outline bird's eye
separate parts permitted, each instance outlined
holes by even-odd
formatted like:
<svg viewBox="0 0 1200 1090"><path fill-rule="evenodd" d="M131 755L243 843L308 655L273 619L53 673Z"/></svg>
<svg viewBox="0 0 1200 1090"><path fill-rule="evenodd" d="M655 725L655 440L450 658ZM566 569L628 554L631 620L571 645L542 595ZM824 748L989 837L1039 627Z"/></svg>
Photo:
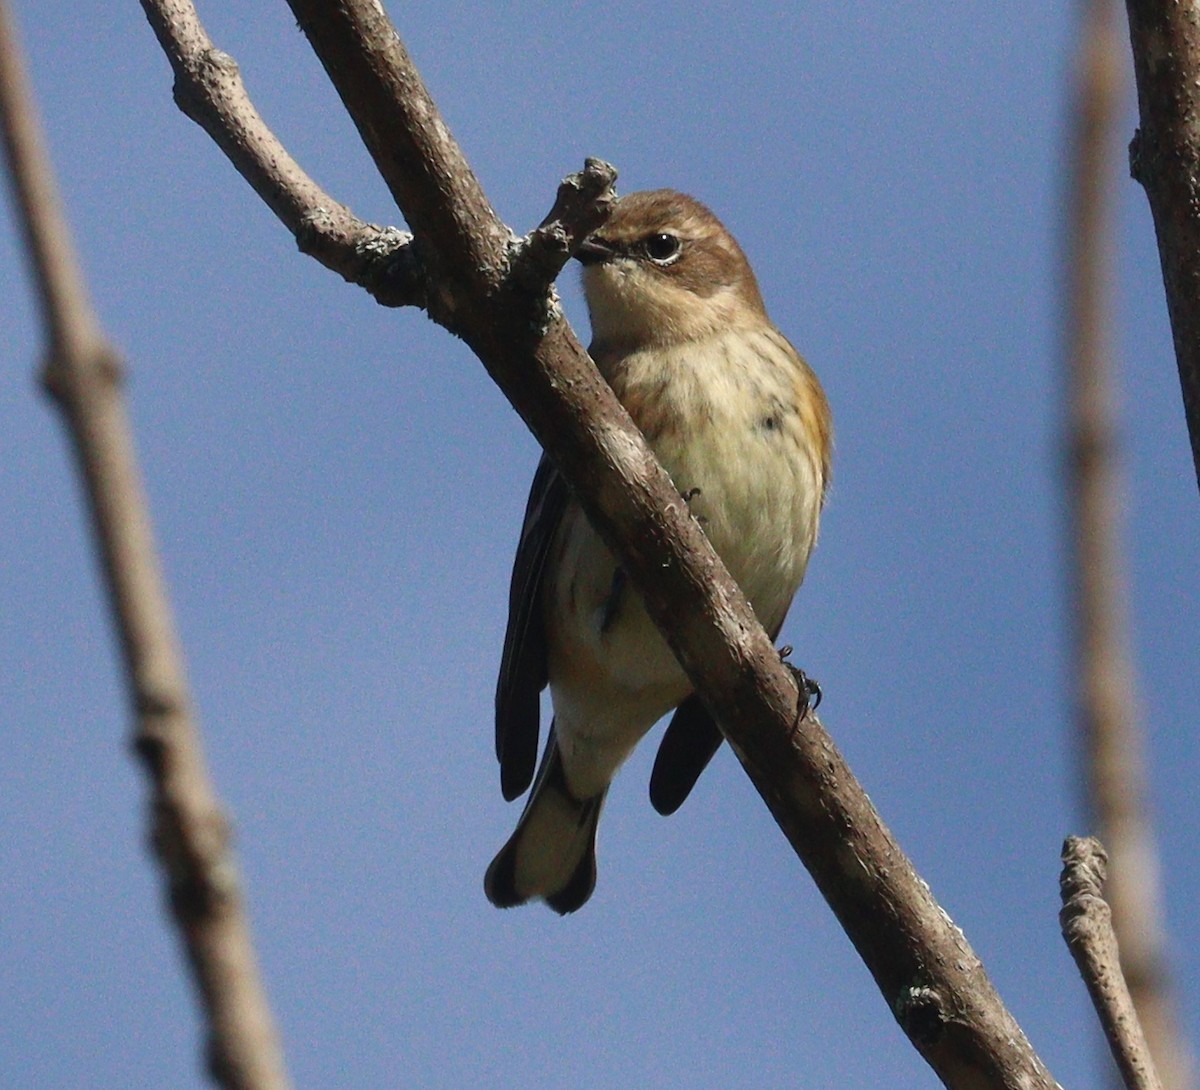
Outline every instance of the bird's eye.
<svg viewBox="0 0 1200 1090"><path fill-rule="evenodd" d="M646 238L643 244L644 251L648 259L657 265L664 266L670 265L680 256L682 245L680 240L677 236L666 233L657 233Z"/></svg>

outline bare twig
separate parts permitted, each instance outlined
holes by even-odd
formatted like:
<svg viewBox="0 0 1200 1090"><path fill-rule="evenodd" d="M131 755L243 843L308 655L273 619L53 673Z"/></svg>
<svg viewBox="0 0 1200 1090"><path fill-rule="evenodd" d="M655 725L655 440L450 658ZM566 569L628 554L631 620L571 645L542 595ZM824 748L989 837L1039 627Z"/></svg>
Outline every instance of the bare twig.
<svg viewBox="0 0 1200 1090"><path fill-rule="evenodd" d="M1085 804L1110 860L1107 893L1122 954L1122 968L1167 1090L1187 1090L1191 1085L1189 1056L1174 1019L1165 966L1158 860L1145 797L1143 746L1128 648L1123 574L1118 543L1121 500L1111 383L1113 189L1125 59L1117 0L1082 0L1067 193L1066 328L1064 351L1069 399L1066 486L1072 522L1075 636Z"/></svg>
<svg viewBox="0 0 1200 1090"><path fill-rule="evenodd" d="M209 1026L208 1059L215 1079L232 1090L285 1090L288 1084L250 940L225 817L209 784L173 620L162 579L120 388L121 362L100 329L79 270L36 117L6 0L0 0L0 106L11 177L39 289L48 349L42 380L63 414L88 496L98 550L120 637L135 720L134 744L151 781L152 842L163 869L171 906L192 965Z"/></svg>
<svg viewBox="0 0 1200 1090"><path fill-rule="evenodd" d="M993 990L977 958L912 868L815 717L796 724L798 694L794 680L646 444L567 326L552 298L539 288L584 233L604 218L608 176L600 163L586 167L579 199L561 191L551 221L522 246L495 216L382 9L374 0L290 0L293 10L357 125L369 152L404 213L428 278L429 315L468 342L570 482L593 522L618 554L681 662L722 725L765 801L850 934L903 1028L948 1087L1048 1088L1056 1086Z"/></svg>
<svg viewBox="0 0 1200 1090"><path fill-rule="evenodd" d="M1126 0L1139 104L1140 125L1130 147L1131 174L1145 189L1154 221L1195 472L1200 483L1200 198L1200 133L1194 121L1200 114L1200 26L1193 5L1163 0Z"/></svg>
<svg viewBox="0 0 1200 1090"><path fill-rule="evenodd" d="M174 97L181 110L211 136L235 167L294 236L300 249L351 282L365 287L381 303L388 306L425 305L424 273L411 247L411 234L360 221L343 205L331 198L303 171L264 122L248 96L235 59L214 46L191 3L168 0L143 0L142 6L172 66L175 78Z"/></svg>
<svg viewBox="0 0 1200 1090"><path fill-rule="evenodd" d="M566 178L559 188L554 206L541 223L517 248L512 261L512 276L530 293L544 294L549 291L571 255L583 240L606 220L615 197L613 187L617 173L610 165L596 159L588 159L583 171Z"/></svg>
<svg viewBox="0 0 1200 1090"><path fill-rule="evenodd" d="M1108 857L1096 838L1069 837L1064 843L1062 853L1063 868L1060 884L1063 906L1060 912L1062 932L1091 997L1118 1067L1128 1090L1162 1090L1121 969L1117 938L1113 930L1110 910L1102 895Z"/></svg>

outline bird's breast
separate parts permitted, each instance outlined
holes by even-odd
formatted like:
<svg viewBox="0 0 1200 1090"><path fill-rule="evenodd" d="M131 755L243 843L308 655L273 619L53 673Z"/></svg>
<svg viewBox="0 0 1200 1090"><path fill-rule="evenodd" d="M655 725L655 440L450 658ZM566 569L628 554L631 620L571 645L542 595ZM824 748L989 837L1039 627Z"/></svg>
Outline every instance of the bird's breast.
<svg viewBox="0 0 1200 1090"><path fill-rule="evenodd" d="M708 340L630 354L611 369L610 382L682 494L690 497L691 510L768 628L778 624L800 582L817 534L829 463L829 412L815 376L788 342L772 327L731 332Z"/></svg>

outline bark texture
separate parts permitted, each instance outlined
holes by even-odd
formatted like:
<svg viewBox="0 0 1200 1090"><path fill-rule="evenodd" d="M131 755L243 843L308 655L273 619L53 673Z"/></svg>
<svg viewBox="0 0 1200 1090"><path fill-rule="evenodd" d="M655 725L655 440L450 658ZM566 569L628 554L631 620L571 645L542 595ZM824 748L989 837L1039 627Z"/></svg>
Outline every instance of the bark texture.
<svg viewBox="0 0 1200 1090"><path fill-rule="evenodd" d="M1139 127L1130 146L1131 175L1144 186L1154 221L1196 478L1200 485L1200 16L1194 4L1162 0L1126 0L1139 108Z"/></svg>
<svg viewBox="0 0 1200 1090"><path fill-rule="evenodd" d="M1110 911L1102 892L1106 874L1107 857L1101 844L1093 838L1070 837L1065 841L1062 852L1063 868L1060 883L1063 906L1059 914L1062 932L1087 987L1127 1090L1163 1090L1156 1071L1121 969L1121 959Z"/></svg>

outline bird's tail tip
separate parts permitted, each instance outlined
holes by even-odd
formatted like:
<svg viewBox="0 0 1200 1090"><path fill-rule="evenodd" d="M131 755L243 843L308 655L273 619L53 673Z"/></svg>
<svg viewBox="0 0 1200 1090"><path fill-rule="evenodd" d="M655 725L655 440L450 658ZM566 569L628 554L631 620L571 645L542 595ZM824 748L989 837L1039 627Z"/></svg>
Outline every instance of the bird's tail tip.
<svg viewBox="0 0 1200 1090"><path fill-rule="evenodd" d="M567 785L557 749L554 744L515 831L490 864L483 880L487 899L498 908L512 908L539 897L561 916L574 912L584 905L594 892L597 874L595 846L596 832L605 792L585 801L574 798Z"/></svg>
<svg viewBox="0 0 1200 1090"><path fill-rule="evenodd" d="M502 909L517 907L539 898L560 915L570 914L578 910L590 899L596 884L597 869L594 850L586 852L565 884L554 890L522 890L518 884L516 869L516 849L507 844L488 867L484 881L485 894L492 905Z"/></svg>

